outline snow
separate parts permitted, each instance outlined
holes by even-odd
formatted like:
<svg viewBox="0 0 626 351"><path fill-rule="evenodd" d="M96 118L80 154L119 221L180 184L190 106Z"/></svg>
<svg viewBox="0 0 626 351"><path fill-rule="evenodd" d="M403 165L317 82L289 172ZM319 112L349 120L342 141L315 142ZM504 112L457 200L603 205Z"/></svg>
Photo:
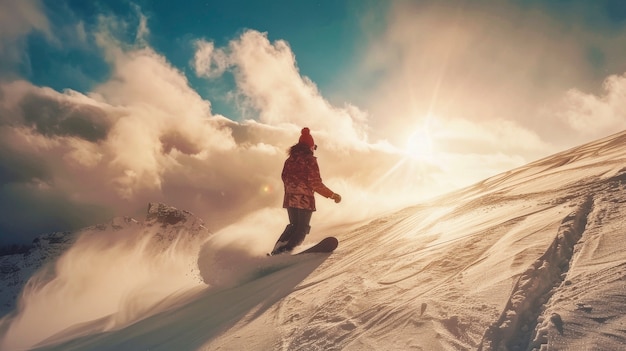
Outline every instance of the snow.
<svg viewBox="0 0 626 351"><path fill-rule="evenodd" d="M205 237L201 246L197 235L182 235L192 230L190 213L171 223L163 222L158 237L177 241L155 255L133 231L154 237L155 226L121 225L124 229L87 230L56 262L56 273L41 286L29 281L17 309L1 320L1 350L484 350L616 350L626 348L626 244L623 227L626 216L626 133L620 133L538 161L437 198L367 222L348 224L309 234L305 246L313 244L327 235L335 235L341 243L333 254L265 257L273 242L260 242L257 231L246 231L244 222ZM117 234L109 246L95 246L97 236Z"/></svg>

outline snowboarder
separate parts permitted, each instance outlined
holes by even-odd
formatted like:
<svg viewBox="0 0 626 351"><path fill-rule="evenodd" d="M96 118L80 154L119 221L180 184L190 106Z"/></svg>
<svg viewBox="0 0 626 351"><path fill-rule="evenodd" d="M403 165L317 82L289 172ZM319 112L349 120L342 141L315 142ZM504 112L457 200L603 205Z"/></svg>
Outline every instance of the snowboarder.
<svg viewBox="0 0 626 351"><path fill-rule="evenodd" d="M314 194L316 192L325 197L332 199L338 204L341 200L341 196L335 193L322 183L319 168L314 152L317 148L308 128L304 127L301 132L299 142L291 147L288 152L289 156L285 162L282 173L282 178L284 185L284 196L283 207L287 209L289 223L279 238L271 254L274 255L286 252L290 252L297 246L301 244L311 228L309 224L312 214L316 210Z"/></svg>

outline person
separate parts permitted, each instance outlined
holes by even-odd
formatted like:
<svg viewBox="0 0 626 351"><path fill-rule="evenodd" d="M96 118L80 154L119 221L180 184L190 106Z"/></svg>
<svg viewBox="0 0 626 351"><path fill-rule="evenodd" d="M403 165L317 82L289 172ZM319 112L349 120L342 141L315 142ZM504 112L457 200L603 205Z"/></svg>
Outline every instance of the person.
<svg viewBox="0 0 626 351"><path fill-rule="evenodd" d="M313 212L316 211L314 194L317 193L327 198L333 199L338 204L341 200L341 196L328 188L322 181L318 164L314 152L317 148L309 129L306 127L301 130L301 135L297 144L290 147L282 172L282 178L284 185L284 194L283 207L287 209L289 223L277 241L270 255L290 252L304 241L305 236L311 231L310 222Z"/></svg>

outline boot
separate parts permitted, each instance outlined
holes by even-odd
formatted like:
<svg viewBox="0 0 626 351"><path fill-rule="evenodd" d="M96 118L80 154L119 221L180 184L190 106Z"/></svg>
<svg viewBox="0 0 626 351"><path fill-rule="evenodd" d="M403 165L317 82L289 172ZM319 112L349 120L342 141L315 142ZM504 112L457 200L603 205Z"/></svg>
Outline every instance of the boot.
<svg viewBox="0 0 626 351"><path fill-rule="evenodd" d="M272 249L271 255L274 255L282 253L286 251L287 244L289 243L289 240L293 234L294 227L292 224L288 224L276 243L273 250Z"/></svg>

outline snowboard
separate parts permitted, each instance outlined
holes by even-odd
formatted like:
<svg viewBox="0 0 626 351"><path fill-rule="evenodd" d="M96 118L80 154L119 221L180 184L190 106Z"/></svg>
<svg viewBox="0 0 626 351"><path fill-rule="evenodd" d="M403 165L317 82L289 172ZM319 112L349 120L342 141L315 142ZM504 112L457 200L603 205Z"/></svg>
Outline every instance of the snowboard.
<svg viewBox="0 0 626 351"><path fill-rule="evenodd" d="M295 254L293 255L298 255L312 253L331 253L337 248L338 244L338 240L334 237L326 237L321 241L317 244L301 252Z"/></svg>

